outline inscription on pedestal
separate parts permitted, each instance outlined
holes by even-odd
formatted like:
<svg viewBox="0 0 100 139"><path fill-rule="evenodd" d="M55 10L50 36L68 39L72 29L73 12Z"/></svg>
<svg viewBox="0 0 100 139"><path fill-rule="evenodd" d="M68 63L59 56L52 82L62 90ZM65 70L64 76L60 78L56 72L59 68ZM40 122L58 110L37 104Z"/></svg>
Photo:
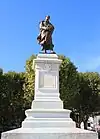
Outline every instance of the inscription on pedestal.
<svg viewBox="0 0 100 139"><path fill-rule="evenodd" d="M56 88L56 80L57 76L56 76L55 72L48 72L50 73L46 72L40 72L40 77L39 84L39 88Z"/></svg>

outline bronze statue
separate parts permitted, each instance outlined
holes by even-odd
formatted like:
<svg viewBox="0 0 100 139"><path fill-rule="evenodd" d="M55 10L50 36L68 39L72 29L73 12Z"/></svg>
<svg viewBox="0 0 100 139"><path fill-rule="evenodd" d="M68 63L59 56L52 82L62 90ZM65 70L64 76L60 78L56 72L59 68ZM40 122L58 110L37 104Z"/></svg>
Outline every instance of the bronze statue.
<svg viewBox="0 0 100 139"><path fill-rule="evenodd" d="M38 43L42 46L42 50L40 51L45 51L46 54L48 49L49 50L53 53L55 53L53 50L54 44L53 46L52 39L52 35L54 30L54 26L49 22L50 18L50 16L46 16L45 20L41 21L39 26L40 30L40 33L38 37L37 36Z"/></svg>

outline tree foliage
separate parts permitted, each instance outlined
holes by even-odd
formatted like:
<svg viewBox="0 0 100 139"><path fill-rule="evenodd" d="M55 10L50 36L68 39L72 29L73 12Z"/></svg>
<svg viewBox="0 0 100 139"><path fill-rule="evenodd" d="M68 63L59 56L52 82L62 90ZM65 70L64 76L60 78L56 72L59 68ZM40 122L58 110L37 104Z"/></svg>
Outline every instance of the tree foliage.
<svg viewBox="0 0 100 139"><path fill-rule="evenodd" d="M13 72L10 72L0 75L0 128L2 128L2 130L7 130L11 127L18 127L20 124L24 116L23 102L24 98L23 100L24 93L23 89L24 79L24 73L17 73Z"/></svg>
<svg viewBox="0 0 100 139"><path fill-rule="evenodd" d="M64 103L64 107L67 108L73 109L72 108L74 105L74 98L75 96L78 92L78 81L77 83L78 79L78 74L77 69L74 64L69 60L71 59L64 57L66 56L59 56L59 57L62 61L62 63L60 67L60 74L59 78L60 84L60 96Z"/></svg>
<svg viewBox="0 0 100 139"><path fill-rule="evenodd" d="M76 96L75 95L75 99L74 103L75 101L74 107L79 114L79 119L78 119L79 121L77 122L81 123L83 121L84 123L87 122L89 115L92 114L92 113L100 110L100 104L99 106L100 102L99 104L100 98L99 100L100 86L100 77L99 73L95 72L88 72L84 73L79 73L79 90ZM86 129L86 124L85 127Z"/></svg>
<svg viewBox="0 0 100 139"><path fill-rule="evenodd" d="M34 97L34 93L35 83L35 72L33 68L32 69L33 63L33 59L37 58L35 57L37 56L33 55L26 61L26 64L25 69L26 67L25 79L24 92L25 90L24 98L26 103L24 104L28 106L26 107L30 107L32 101Z"/></svg>
<svg viewBox="0 0 100 139"><path fill-rule="evenodd" d="M83 107L83 111L87 112L85 113L89 112L87 113L91 112L90 113L94 111L97 111L97 109L99 102L98 95L99 97L100 87L100 77L99 73L93 72L88 72L84 73L79 73L79 80L80 88L79 93L81 97L79 98L81 103L80 102L82 109Z"/></svg>

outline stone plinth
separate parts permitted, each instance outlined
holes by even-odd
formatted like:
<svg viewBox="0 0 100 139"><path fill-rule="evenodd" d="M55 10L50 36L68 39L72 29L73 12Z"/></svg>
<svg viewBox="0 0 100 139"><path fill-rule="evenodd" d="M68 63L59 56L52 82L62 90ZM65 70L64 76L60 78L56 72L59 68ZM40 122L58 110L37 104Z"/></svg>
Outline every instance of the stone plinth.
<svg viewBox="0 0 100 139"><path fill-rule="evenodd" d="M34 60L33 63L35 70L35 98L33 102L32 103L32 109L36 108L36 109L40 108L47 109L63 109L63 102L60 100L59 95L59 67L61 63L61 60L59 60L57 55L55 54L40 54L36 57L38 58Z"/></svg>
<svg viewBox="0 0 100 139"><path fill-rule="evenodd" d="M55 54L39 54L35 60L33 62L33 67L35 70L35 95L34 100L32 103L31 109L26 110L25 113L26 117L24 121L22 122L22 126L21 128L2 133L2 139L89 139L87 138L93 139L97 139L97 134L94 132L76 128L74 123L70 117L70 110L67 110L63 109L63 103L60 98L59 95L59 67L61 63L61 60L59 60L57 55Z"/></svg>

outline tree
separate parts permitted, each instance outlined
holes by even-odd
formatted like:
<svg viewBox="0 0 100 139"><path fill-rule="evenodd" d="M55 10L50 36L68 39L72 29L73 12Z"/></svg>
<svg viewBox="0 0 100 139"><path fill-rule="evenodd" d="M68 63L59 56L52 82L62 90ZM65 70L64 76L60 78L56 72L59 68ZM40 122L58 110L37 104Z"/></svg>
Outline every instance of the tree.
<svg viewBox="0 0 100 139"><path fill-rule="evenodd" d="M3 74L3 70L4 69L0 68L0 75Z"/></svg>
<svg viewBox="0 0 100 139"><path fill-rule="evenodd" d="M60 96L64 103L64 107L67 108L72 109L74 106L75 99L74 101L74 99L76 95L78 92L78 81L77 83L78 79L78 74L77 69L74 64L69 60L71 59L64 57L66 56L59 56L59 57L62 61L62 63L60 67L60 74L59 78L60 84Z"/></svg>
<svg viewBox="0 0 100 139"><path fill-rule="evenodd" d="M25 84L24 88L25 94L24 95L25 103L25 107L29 108L31 105L32 100L34 99L34 95L35 81L35 72L33 68L32 69L33 63L33 59L37 58L35 57L37 56L33 55L27 60L26 59L26 63L25 70L26 68L25 79Z"/></svg>
<svg viewBox="0 0 100 139"><path fill-rule="evenodd" d="M79 125L83 120L85 128L86 129L87 127L87 122L89 115L93 113L95 111L97 111L98 105L100 109L99 103L99 99L100 85L100 75L98 73L94 72L87 72L85 73L79 73L79 92L76 94L75 99L76 100L75 103L74 107L77 111L79 114Z"/></svg>
<svg viewBox="0 0 100 139"><path fill-rule="evenodd" d="M24 111L23 107L24 99L23 100L24 96L23 86L24 82L24 73L17 73L13 72L9 72L7 73L6 73L0 76L0 117L1 121L0 122L0 126L2 130L3 131L11 129L9 128L19 127L21 123L21 122L24 118Z"/></svg>

